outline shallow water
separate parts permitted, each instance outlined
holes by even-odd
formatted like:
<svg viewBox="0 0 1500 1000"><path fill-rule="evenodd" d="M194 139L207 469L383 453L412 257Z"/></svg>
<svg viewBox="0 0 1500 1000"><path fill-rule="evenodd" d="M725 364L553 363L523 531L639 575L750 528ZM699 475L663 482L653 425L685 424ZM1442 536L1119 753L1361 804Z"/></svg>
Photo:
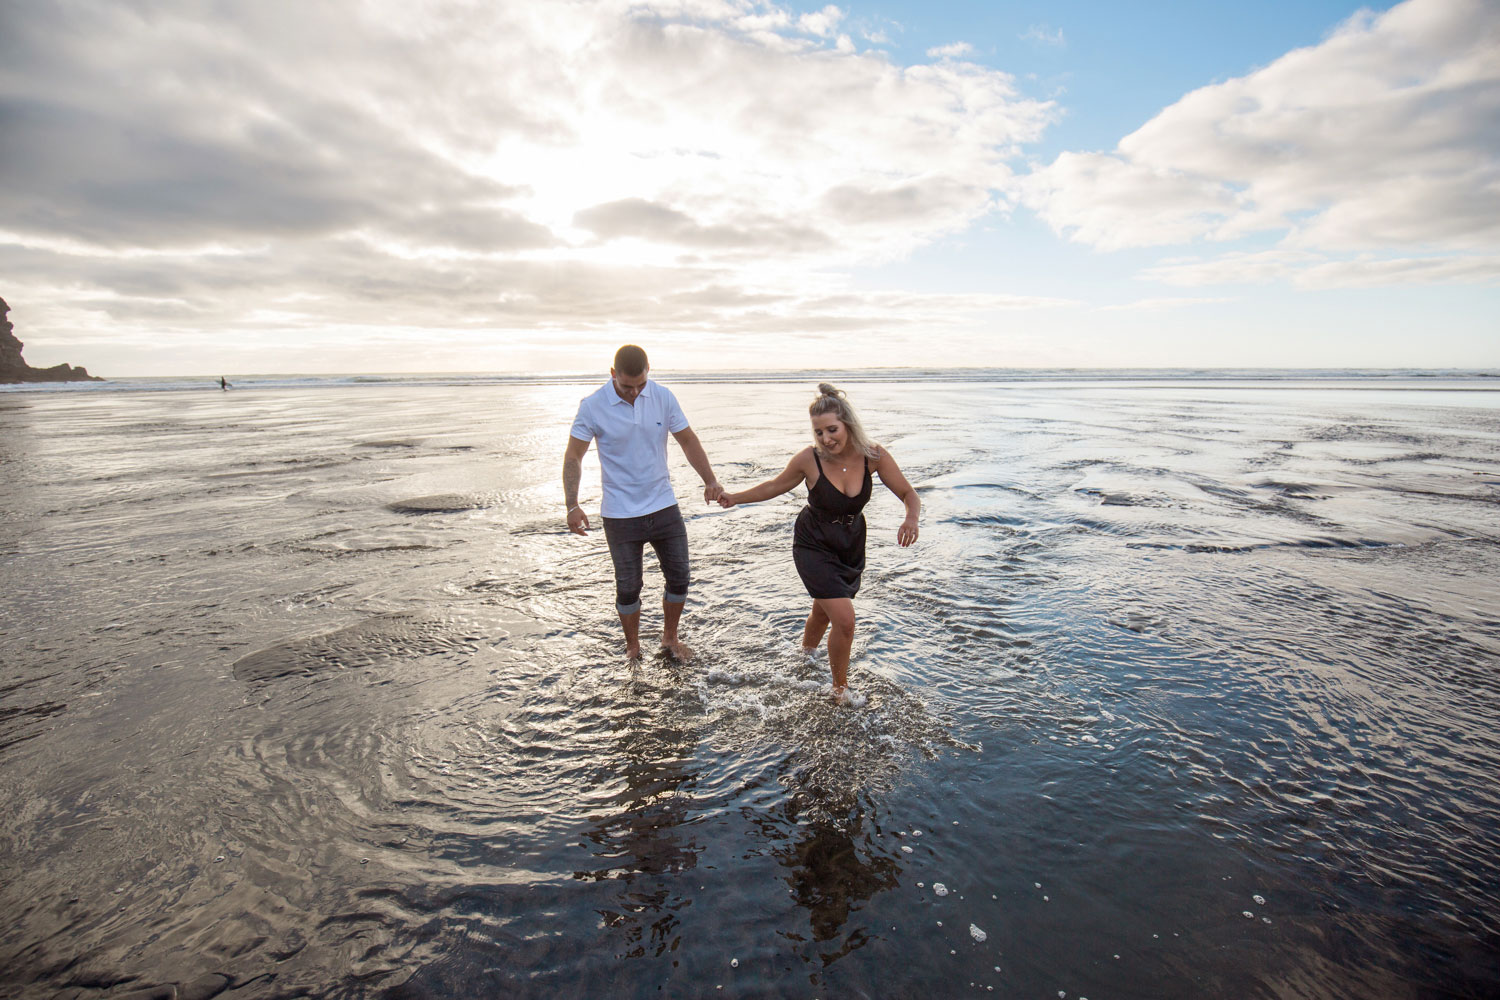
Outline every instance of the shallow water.
<svg viewBox="0 0 1500 1000"><path fill-rule="evenodd" d="M185 392L0 394L0 577L7 592L0 647L0 995L108 997L175 983L181 996L722 996L1485 997L1500 991L1500 469L1500 391L1390 385L882 381L848 389L924 497L923 538L912 550L894 545L901 505L877 487L851 679L866 703L839 710L826 697L826 662L805 663L795 650L807 604L789 557L796 496L726 512L693 501L695 476L671 447L694 554L694 582L685 631L699 662L623 662L603 534L570 537L561 524L559 461L581 385L387 384ZM807 384L682 383L675 388L726 484L743 487L775 473L804 441ZM589 459L584 492L597 512L597 465ZM648 556L647 594L661 586Z"/></svg>

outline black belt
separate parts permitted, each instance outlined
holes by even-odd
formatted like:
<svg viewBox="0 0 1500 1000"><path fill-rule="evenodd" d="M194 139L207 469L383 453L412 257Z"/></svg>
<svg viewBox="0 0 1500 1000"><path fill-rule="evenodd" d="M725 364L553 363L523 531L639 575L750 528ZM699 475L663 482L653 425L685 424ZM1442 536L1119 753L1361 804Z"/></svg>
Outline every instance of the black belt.
<svg viewBox="0 0 1500 1000"><path fill-rule="evenodd" d="M808 507L814 514L816 518L827 523L835 523L850 527L854 526L857 518L861 517L860 512L838 515L825 512L813 507Z"/></svg>

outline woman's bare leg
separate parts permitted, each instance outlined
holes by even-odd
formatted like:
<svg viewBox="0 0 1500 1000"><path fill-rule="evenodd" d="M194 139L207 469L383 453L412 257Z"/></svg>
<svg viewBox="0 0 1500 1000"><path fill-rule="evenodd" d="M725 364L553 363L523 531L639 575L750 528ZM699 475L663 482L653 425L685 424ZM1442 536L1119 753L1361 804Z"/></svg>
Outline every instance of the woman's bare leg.
<svg viewBox="0 0 1500 1000"><path fill-rule="evenodd" d="M833 681L833 695L840 700L847 696L848 680L848 668L855 625L855 613L851 599L840 598L836 599L818 599L814 606L820 608L831 626L828 637L828 655Z"/></svg>
<svg viewBox="0 0 1500 1000"><path fill-rule="evenodd" d="M819 602L815 600L806 622L802 642L802 649L804 653L810 655L814 653L820 644L829 624L829 618L822 608Z"/></svg>

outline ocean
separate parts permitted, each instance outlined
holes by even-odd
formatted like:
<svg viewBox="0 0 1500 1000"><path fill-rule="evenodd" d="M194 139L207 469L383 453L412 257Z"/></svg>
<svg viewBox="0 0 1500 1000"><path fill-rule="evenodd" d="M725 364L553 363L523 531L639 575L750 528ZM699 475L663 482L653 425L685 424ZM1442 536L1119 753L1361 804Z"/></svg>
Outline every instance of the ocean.
<svg viewBox="0 0 1500 1000"><path fill-rule="evenodd" d="M0 908L0 996L642 997L1481 998L1500 994L1500 377L1480 372L897 371L656 375L675 391L728 489L769 479L808 441L806 410L819 380L839 383L923 497L922 538L910 549L895 545L902 505L877 483L850 676L860 707L832 704L826 660L807 663L796 648L808 604L789 555L801 493L727 511L711 506L675 444L668 451L692 546L693 582L682 633L698 659L624 661L603 531L567 533L559 476L576 402L604 376L277 376L141 380L0 390ZM642 643L655 647L662 577L648 554ZM597 528L598 464L591 451L581 492Z"/></svg>

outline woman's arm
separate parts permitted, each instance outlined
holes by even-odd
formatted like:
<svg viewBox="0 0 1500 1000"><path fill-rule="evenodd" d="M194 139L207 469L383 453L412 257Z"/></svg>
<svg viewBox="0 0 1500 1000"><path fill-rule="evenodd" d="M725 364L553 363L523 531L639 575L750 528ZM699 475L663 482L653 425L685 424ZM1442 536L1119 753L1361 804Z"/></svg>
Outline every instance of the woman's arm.
<svg viewBox="0 0 1500 1000"><path fill-rule="evenodd" d="M921 501L916 491L902 473L890 452L882 447L875 468L882 481L904 504L907 515L898 529L897 536L898 544L903 547L911 546L917 539L919 532L918 524L921 511Z"/></svg>
<svg viewBox="0 0 1500 1000"><path fill-rule="evenodd" d="M775 477L749 489L738 493L724 492L719 499L720 505L726 509L738 504L760 502L784 494L808 478L804 467L811 452L810 448L804 450L792 458L783 472Z"/></svg>

